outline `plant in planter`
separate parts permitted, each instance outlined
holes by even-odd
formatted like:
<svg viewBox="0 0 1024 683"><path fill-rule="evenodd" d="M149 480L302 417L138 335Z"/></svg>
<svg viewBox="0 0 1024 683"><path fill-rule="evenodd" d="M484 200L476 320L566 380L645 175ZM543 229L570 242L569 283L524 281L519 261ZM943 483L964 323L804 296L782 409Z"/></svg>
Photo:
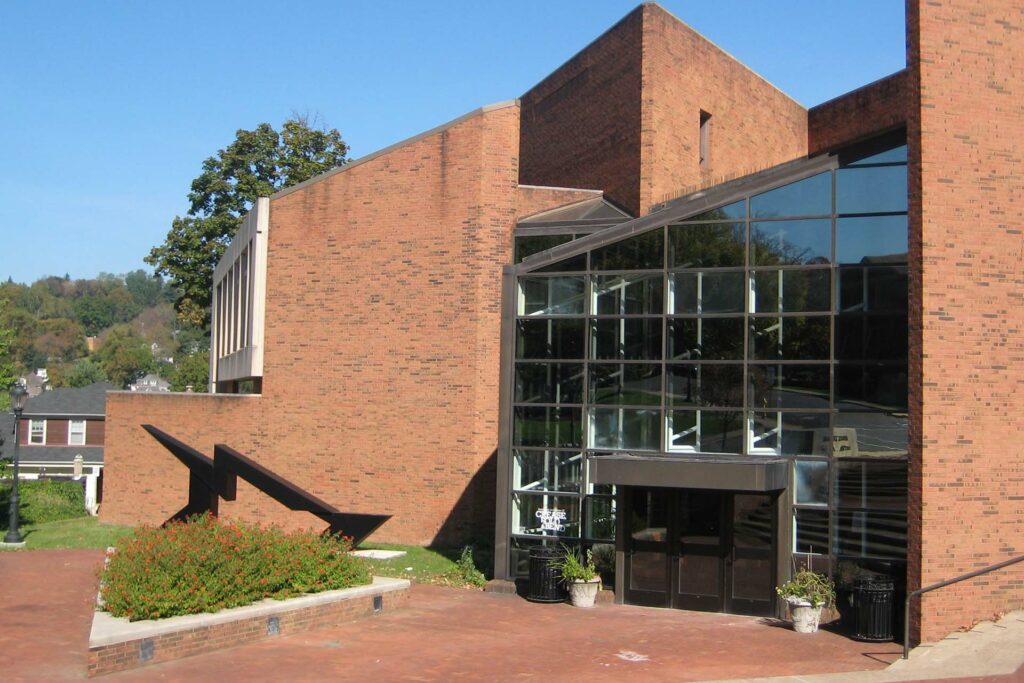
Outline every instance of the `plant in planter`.
<svg viewBox="0 0 1024 683"><path fill-rule="evenodd" d="M834 608L836 595L834 585L830 577L802 568L792 578L777 589L777 594L788 602L795 631L802 633L812 633L817 631L820 620L821 612L824 607Z"/></svg>
<svg viewBox="0 0 1024 683"><path fill-rule="evenodd" d="M597 573L593 560L592 552L588 549L584 555L578 550L563 545L563 553L555 563L563 582L567 587L571 604L577 607L589 608L594 606L601 581L600 577Z"/></svg>

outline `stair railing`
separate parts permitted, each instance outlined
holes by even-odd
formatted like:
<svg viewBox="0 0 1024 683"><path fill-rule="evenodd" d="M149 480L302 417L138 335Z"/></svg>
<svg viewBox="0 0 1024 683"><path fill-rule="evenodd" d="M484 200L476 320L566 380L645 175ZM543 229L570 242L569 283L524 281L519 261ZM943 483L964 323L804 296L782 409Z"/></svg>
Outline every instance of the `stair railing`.
<svg viewBox="0 0 1024 683"><path fill-rule="evenodd" d="M902 659L909 659L910 623L910 607L912 598L922 595L926 593L985 574L992 572L1019 562L1024 561L1024 554L1017 557L970 572L945 581L939 582L916 590L907 594L905 601L903 651Z"/></svg>

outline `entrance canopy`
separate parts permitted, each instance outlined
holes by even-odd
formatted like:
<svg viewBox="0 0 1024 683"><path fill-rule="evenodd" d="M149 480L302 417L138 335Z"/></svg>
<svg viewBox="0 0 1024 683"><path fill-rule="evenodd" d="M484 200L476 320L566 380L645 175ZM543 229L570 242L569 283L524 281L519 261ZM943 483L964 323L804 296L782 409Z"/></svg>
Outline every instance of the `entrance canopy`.
<svg viewBox="0 0 1024 683"><path fill-rule="evenodd" d="M788 463L786 459L776 458L753 461L745 460L709 458L705 455L698 458L687 458L678 456L638 455L629 452L591 456L589 474L591 483L624 486L666 487L758 492L776 491L786 489L788 480Z"/></svg>

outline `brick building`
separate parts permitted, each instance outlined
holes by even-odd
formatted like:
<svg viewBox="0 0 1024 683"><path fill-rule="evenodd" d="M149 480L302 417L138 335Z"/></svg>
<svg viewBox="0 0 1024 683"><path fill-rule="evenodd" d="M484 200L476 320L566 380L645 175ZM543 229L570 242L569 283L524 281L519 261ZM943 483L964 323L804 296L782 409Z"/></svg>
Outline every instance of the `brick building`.
<svg viewBox="0 0 1024 683"><path fill-rule="evenodd" d="M907 3L907 69L808 111L654 4L640 6L520 99L486 107L257 203L214 277L213 395L109 395L105 520L159 523L180 508L186 496L186 471L138 426L148 422L206 453L224 442L343 510L394 515L374 538L409 544L495 538L497 577L515 577L530 546L555 540L588 545L605 558L620 601L749 613L773 612L772 589L797 561L835 572L886 572L911 589L1020 554L1024 528L1024 459L1016 448L1024 350L1020 312L1022 104L1020 81L1024 5L1018 0ZM912 624L916 638L931 640L995 612L1024 607L1021 569L1012 569L926 596ZM222 505L222 513L263 521L311 523L240 484L236 501Z"/></svg>

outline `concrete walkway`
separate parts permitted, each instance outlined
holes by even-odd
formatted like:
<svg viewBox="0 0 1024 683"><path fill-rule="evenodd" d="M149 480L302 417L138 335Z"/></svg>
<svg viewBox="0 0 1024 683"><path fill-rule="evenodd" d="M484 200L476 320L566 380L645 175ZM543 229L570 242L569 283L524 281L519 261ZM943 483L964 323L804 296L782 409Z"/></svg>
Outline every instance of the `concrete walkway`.
<svg viewBox="0 0 1024 683"><path fill-rule="evenodd" d="M986 677L993 651L1024 657L1024 638L1020 620L960 635L958 642L918 651L908 665L885 669L901 655L898 644L861 644L827 630L804 636L770 620L713 614L602 605L593 610L577 610L566 605L534 605L518 597L415 585L408 609L322 631L293 635L96 679L102 681L303 681L589 681L692 681L787 676L789 681L865 681L926 680L935 670L948 679L970 674L974 681L1024 681L1020 664L1003 676ZM93 551L35 551L0 554L0 652L5 653L0 675L3 681L58 681L83 679L96 576L103 554ZM965 655L948 652L967 645L972 649ZM1013 666L1013 657L1007 655L1004 666Z"/></svg>

